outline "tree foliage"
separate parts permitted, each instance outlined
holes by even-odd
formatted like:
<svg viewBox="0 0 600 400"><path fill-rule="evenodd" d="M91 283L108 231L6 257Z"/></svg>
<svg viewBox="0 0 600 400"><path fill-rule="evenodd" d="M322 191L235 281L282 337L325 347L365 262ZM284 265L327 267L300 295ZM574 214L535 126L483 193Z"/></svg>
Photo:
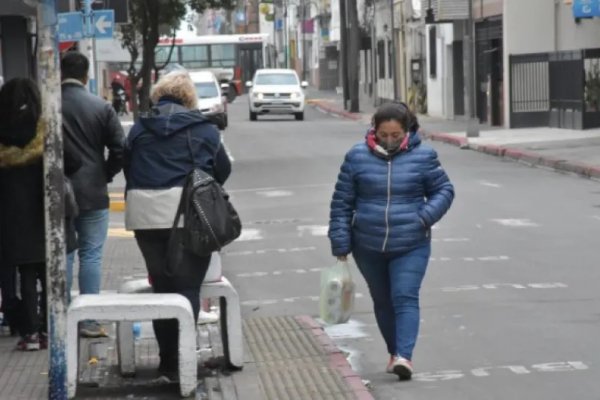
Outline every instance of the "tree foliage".
<svg viewBox="0 0 600 400"><path fill-rule="evenodd" d="M129 0L129 7L130 23L122 26L121 30L122 36L122 46L130 52L131 59L128 69L128 78L131 84L131 93L134 116L138 115L139 111L143 112L149 110L149 97L152 80L152 72L158 77L158 72L168 64L174 47L171 47L167 61L160 65L156 65L156 49L162 32L170 32L172 37L189 9L201 13L208 9L218 8L233 9L235 0Z"/></svg>

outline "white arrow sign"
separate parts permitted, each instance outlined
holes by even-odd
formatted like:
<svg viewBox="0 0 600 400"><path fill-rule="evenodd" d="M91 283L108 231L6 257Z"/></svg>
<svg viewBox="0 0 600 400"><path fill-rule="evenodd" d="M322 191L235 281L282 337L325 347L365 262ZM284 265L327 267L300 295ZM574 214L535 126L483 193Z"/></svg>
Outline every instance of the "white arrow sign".
<svg viewBox="0 0 600 400"><path fill-rule="evenodd" d="M101 34L105 34L107 29L111 28L112 24L112 22L106 20L106 17L107 16L103 15L98 18L98 19L96 23L96 27L98 32Z"/></svg>

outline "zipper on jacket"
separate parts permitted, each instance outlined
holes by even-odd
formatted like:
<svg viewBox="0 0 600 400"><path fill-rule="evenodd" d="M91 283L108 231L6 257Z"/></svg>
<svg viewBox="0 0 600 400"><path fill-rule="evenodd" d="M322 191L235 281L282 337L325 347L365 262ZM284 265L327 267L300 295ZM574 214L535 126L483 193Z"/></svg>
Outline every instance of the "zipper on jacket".
<svg viewBox="0 0 600 400"><path fill-rule="evenodd" d="M389 209L391 200L391 160L392 159L388 160L388 168L387 191L387 203L385 211L386 228L386 232L382 248L382 251L385 252L385 250L387 243L389 235L389 221L388 217L389 213Z"/></svg>

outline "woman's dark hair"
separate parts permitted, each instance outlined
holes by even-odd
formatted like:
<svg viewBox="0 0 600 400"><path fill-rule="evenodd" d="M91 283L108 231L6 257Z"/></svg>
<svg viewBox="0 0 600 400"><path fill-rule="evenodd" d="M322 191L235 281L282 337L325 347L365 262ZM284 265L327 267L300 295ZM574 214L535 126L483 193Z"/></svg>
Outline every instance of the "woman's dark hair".
<svg viewBox="0 0 600 400"><path fill-rule="evenodd" d="M390 102L384 104L379 107L373 116L372 121L373 128L374 127L376 131L381 123L389 121L397 121L403 128L407 132L413 132L418 131L419 127L417 117L413 114L405 103L401 102Z"/></svg>
<svg viewBox="0 0 600 400"><path fill-rule="evenodd" d="M41 114L41 103L39 90L35 82L27 78L13 78L5 83L0 90L0 124L2 131L3 142L8 145L15 145L23 148L31 139L35 135L37 123Z"/></svg>

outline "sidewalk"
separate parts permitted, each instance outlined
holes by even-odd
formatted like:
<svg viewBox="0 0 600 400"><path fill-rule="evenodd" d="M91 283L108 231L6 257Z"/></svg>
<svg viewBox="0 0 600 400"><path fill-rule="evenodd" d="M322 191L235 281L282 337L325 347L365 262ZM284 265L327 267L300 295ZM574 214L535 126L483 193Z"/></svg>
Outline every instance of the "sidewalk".
<svg viewBox="0 0 600 400"><path fill-rule="evenodd" d="M594 179L600 179L600 129L591 129L583 131L543 127L539 128L506 129L481 125L479 138L466 138L465 122L419 115L420 132L425 138L492 155L534 166ZM350 113L344 110L342 96L334 92L310 91L307 103L320 111L368 125L375 108L371 105L361 102L361 113Z"/></svg>
<svg viewBox="0 0 600 400"><path fill-rule="evenodd" d="M287 316L279 317L252 318L243 321L244 347L244 370L231 372L225 367L219 323L199 326L197 335L198 385L194 398L205 400L302 400L325 399L348 400L372 400L373 398L359 376L352 370L343 353L333 343L318 324L309 316ZM150 321L141 322L141 333L136 342L136 377L123 379L118 372L114 323L105 325L109 330L109 338L81 339L80 343L78 399L130 399L163 400L179 399L179 385L159 380L157 369L159 361L157 346ZM0 336L0 400L40 400L48 398L48 351L22 352L14 350L18 337ZM102 287L104 292L115 292L124 281L145 278L147 274L143 260L134 239L128 235L123 236L111 235L105 244Z"/></svg>

